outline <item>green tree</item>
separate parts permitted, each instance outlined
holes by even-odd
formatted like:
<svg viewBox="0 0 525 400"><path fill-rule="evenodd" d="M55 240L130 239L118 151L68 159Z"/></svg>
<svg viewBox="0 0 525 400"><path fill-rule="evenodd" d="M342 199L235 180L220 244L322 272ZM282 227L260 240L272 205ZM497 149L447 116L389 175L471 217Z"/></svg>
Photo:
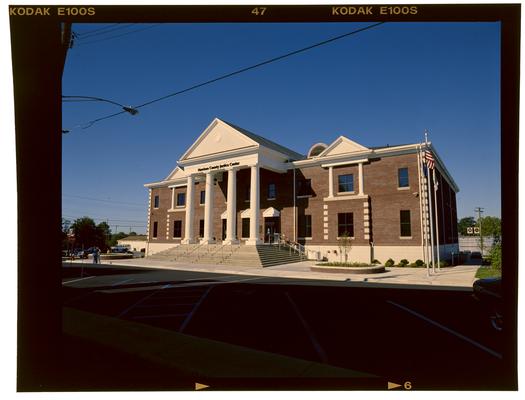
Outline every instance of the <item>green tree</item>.
<svg viewBox="0 0 525 400"><path fill-rule="evenodd" d="M499 242L501 239L501 222L500 218L490 216L486 216L481 218L481 232L482 236L486 237L488 236L493 238L495 242ZM475 225L479 227L479 222Z"/></svg>
<svg viewBox="0 0 525 400"><path fill-rule="evenodd" d="M71 227L75 236L75 246L79 248L88 248L96 245L99 238L99 234L95 223L90 217L85 216L75 220Z"/></svg>
<svg viewBox="0 0 525 400"><path fill-rule="evenodd" d="M476 226L476 222L474 218L472 217L464 217L458 221L458 231L460 235L467 235L467 228L470 227Z"/></svg>
<svg viewBox="0 0 525 400"><path fill-rule="evenodd" d="M97 234L96 237L95 245L100 248L101 251L105 252L110 245L111 234L111 230L109 226L106 222L102 221L104 222L99 223L96 227Z"/></svg>

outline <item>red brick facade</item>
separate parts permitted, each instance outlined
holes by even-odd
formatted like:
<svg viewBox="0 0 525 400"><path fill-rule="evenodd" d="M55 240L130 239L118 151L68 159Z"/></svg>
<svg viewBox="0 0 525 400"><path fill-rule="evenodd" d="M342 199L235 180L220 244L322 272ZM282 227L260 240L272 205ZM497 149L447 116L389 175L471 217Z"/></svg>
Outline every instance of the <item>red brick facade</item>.
<svg viewBox="0 0 525 400"><path fill-rule="evenodd" d="M294 172L293 168L282 174L262 168L260 174L260 217L259 238L267 239L263 233L265 227L264 210L273 207L281 213L275 230L291 239L297 238L301 242L308 245L336 245L338 234L338 213L353 213L354 246L374 244L388 246L418 246L422 243L417 153L374 158L363 164L363 197L358 194L359 174L357 165L333 167L334 198L329 200L329 170L318 165L295 169L296 193L295 225L294 220L293 182ZM178 207L176 203L177 193L186 193L186 186L173 188L155 187L150 190L151 201L149 241L161 243L180 243L185 231L185 206ZM446 180L436 171L439 188L437 198L440 244L457 243L455 193ZM221 214L226 210L227 176L226 172L217 174L214 188L213 235L217 240L223 239L223 225ZM250 169L240 169L237 173L237 194L236 198L237 220L237 238L242 237L242 224L241 213L249 208ZM198 237L200 221L204 219L204 205L199 202L205 186L203 181L195 183L193 231ZM400 237L400 210L410 210L410 237ZM352 174L354 190L350 193L338 193L338 176ZM409 187L398 188L398 172L399 168L408 168ZM311 237L301 238L302 223L305 215L311 215ZM311 179L311 192L308 196L299 194L299 181ZM175 220L181 221L181 237L173 237ZM268 198L269 184L275 184L275 199ZM157 238L153 237L153 222L158 223ZM154 208L155 196L159 196L159 208ZM172 210L172 189L175 196L175 206ZM368 234L365 226L368 221Z"/></svg>

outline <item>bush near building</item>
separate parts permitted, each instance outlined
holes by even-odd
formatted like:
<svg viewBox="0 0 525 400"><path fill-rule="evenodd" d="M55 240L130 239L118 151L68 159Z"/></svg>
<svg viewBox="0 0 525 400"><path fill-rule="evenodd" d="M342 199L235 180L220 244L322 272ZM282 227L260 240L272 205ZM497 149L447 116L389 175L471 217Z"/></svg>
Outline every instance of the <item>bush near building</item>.
<svg viewBox="0 0 525 400"><path fill-rule="evenodd" d="M385 263L385 267L393 267L395 264L394 260L390 258L391 259L388 259Z"/></svg>

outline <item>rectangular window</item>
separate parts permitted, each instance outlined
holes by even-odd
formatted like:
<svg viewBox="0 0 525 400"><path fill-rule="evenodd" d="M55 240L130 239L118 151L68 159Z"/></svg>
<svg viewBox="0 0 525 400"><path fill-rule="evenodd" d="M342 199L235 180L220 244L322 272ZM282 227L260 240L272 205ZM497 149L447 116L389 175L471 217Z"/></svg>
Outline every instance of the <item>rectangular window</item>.
<svg viewBox="0 0 525 400"><path fill-rule="evenodd" d="M159 197L160 196L156 195L154 197L154 208L159 208Z"/></svg>
<svg viewBox="0 0 525 400"><path fill-rule="evenodd" d="M299 237L306 238L311 238L312 236L312 220L311 215L304 215L300 217L299 222Z"/></svg>
<svg viewBox="0 0 525 400"><path fill-rule="evenodd" d="M185 192L182 192L177 194L177 198L176 205L179 206L184 206L185 204Z"/></svg>
<svg viewBox="0 0 525 400"><path fill-rule="evenodd" d="M409 187L409 183L408 168L399 168L398 171L398 187L402 188L405 187Z"/></svg>
<svg viewBox="0 0 525 400"><path fill-rule="evenodd" d="M158 228L158 222L156 221L154 222L153 223L153 232L152 236L153 238L157 238Z"/></svg>
<svg viewBox="0 0 525 400"><path fill-rule="evenodd" d="M276 186L274 183L270 183L268 186L268 193L267 198L268 200L272 200L276 198Z"/></svg>
<svg viewBox="0 0 525 400"><path fill-rule="evenodd" d="M199 237L202 238L204 237L204 220L202 219L200 220L199 221Z"/></svg>
<svg viewBox="0 0 525 400"><path fill-rule="evenodd" d="M181 238L182 236L182 221L180 220L175 220L174 223L173 237L176 238Z"/></svg>
<svg viewBox="0 0 525 400"><path fill-rule="evenodd" d="M338 191L341 192L353 192L354 190L354 185L353 174L348 174L346 175L339 175L338 178Z"/></svg>
<svg viewBox="0 0 525 400"><path fill-rule="evenodd" d="M205 204L205 191L200 191L200 203L201 205Z"/></svg>
<svg viewBox="0 0 525 400"><path fill-rule="evenodd" d="M403 237L411 237L411 227L410 214L410 210L401 210L400 213L400 236Z"/></svg>
<svg viewBox="0 0 525 400"><path fill-rule="evenodd" d="M311 179L306 179L302 180L299 180L297 184L297 196L308 196L312 195L311 183Z"/></svg>
<svg viewBox="0 0 525 400"><path fill-rule="evenodd" d="M353 213L338 213L338 237L342 237L342 236L346 235L350 237L354 237L354 236Z"/></svg>
<svg viewBox="0 0 525 400"><path fill-rule="evenodd" d="M242 228L241 237L244 238L249 238L250 232L250 218L242 218Z"/></svg>

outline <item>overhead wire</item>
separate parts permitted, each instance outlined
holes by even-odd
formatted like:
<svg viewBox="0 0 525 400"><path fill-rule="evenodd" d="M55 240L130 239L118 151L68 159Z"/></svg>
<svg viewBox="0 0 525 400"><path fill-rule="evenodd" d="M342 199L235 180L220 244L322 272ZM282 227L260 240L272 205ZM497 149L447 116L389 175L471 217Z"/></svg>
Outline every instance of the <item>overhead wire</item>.
<svg viewBox="0 0 525 400"><path fill-rule="evenodd" d="M314 44L273 58L235 71L209 80L199 84L194 85L185 89L169 94L133 107L135 109L141 108L169 98L204 86L242 73L286 58L312 49L347 37L376 27L385 23L386 22L379 22L365 27L354 30ZM77 126L87 125L81 129L87 129L96 123L116 116L121 114L128 113L125 111L121 111L92 120L82 124L78 124Z"/></svg>
<svg viewBox="0 0 525 400"><path fill-rule="evenodd" d="M81 196L74 195L62 194L62 196L88 200L103 202L109 203L122 204L128 205L139 206L143 207L145 205L143 204L135 203L119 201L115 201L102 199L89 197Z"/></svg>
<svg viewBox="0 0 525 400"><path fill-rule="evenodd" d="M95 36L104 35L105 35L111 32L131 27L138 24L134 23L130 23L128 24L116 24L120 26L118 26L111 29L107 29L107 30L94 33L83 34L79 34L79 33L75 31L76 37L82 40L86 39L90 39Z"/></svg>
<svg viewBox="0 0 525 400"><path fill-rule="evenodd" d="M146 27L141 28L126 32L120 34L102 38L100 39L84 42L81 41L77 43L77 46L81 46L89 44L98 43L104 41L113 39L117 38L134 33L135 33L149 29L153 28L161 24L153 24L155 25L150 25Z"/></svg>

